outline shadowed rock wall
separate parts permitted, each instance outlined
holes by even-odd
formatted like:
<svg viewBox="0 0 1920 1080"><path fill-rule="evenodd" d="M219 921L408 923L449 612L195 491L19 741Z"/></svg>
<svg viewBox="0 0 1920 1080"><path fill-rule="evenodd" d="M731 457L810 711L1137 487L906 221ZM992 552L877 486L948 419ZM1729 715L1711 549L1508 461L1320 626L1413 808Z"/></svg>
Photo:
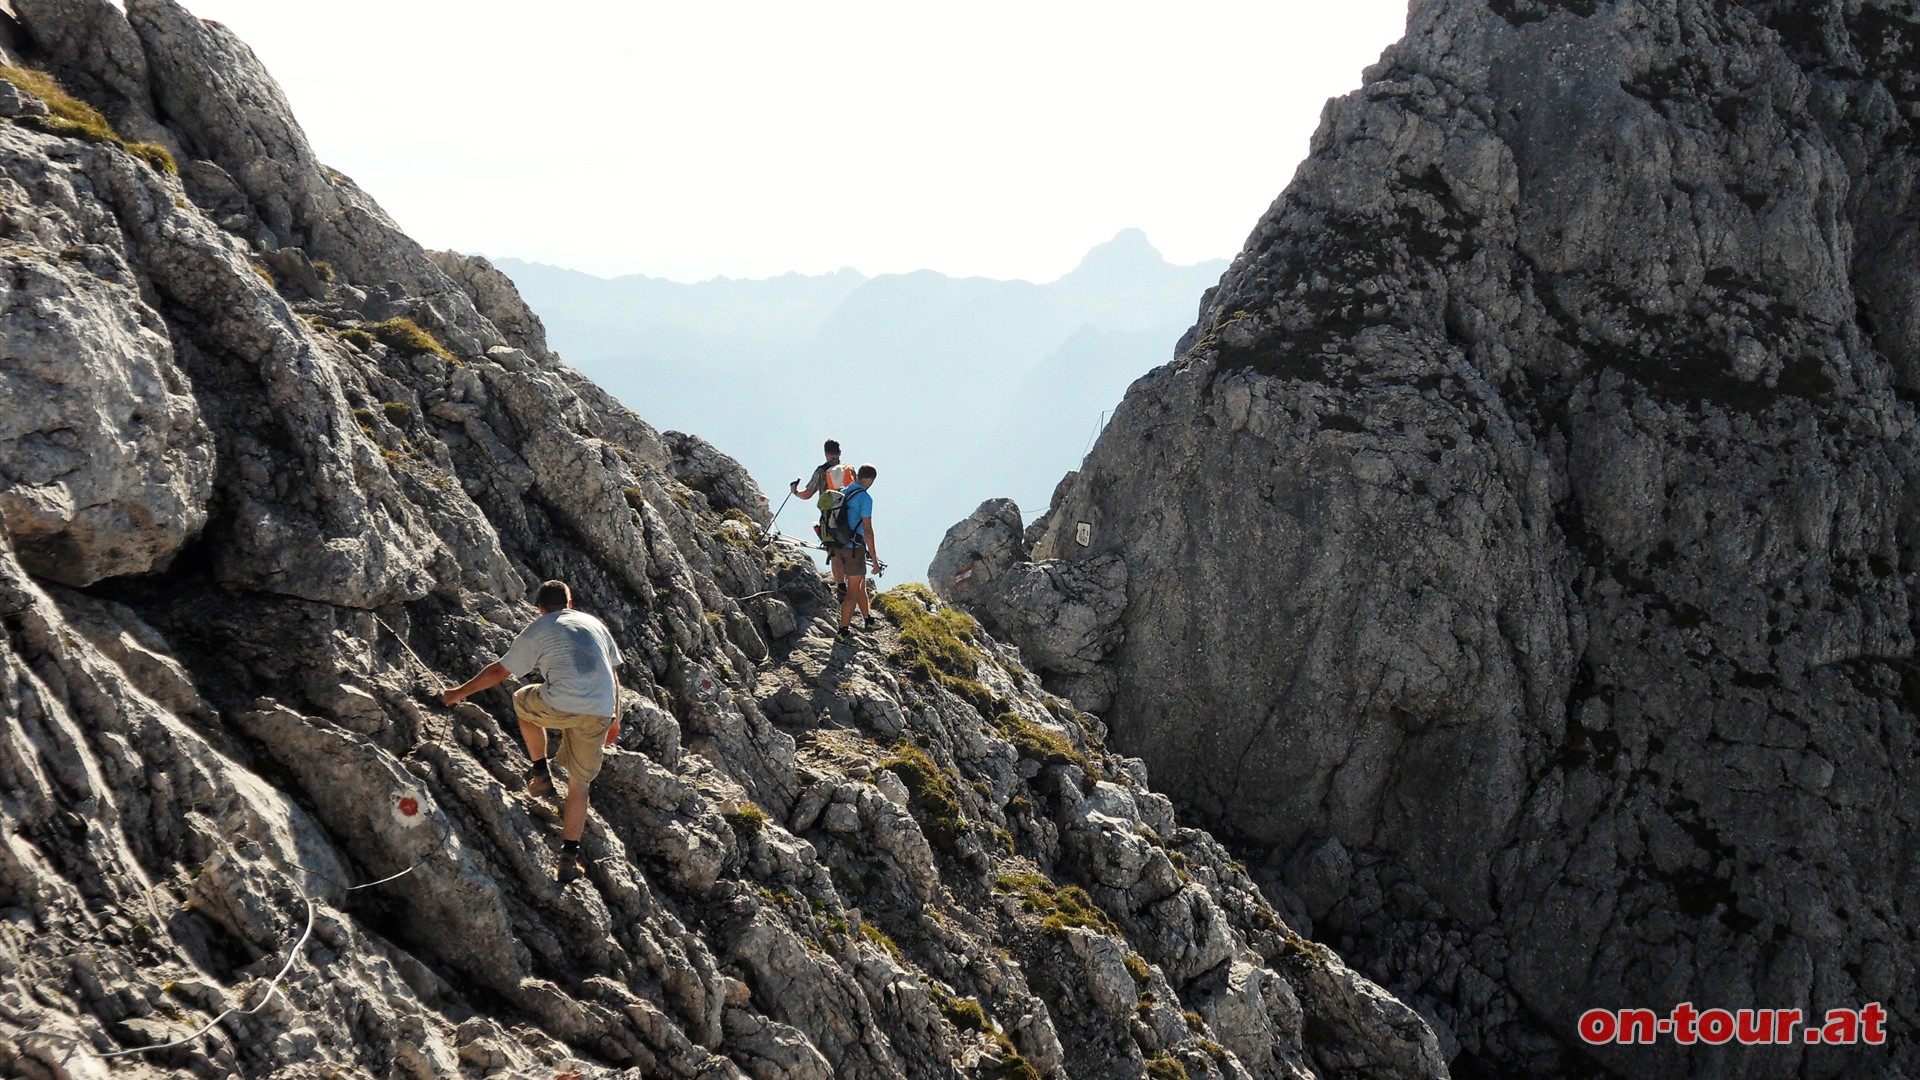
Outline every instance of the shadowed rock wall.
<svg viewBox="0 0 1920 1080"><path fill-rule="evenodd" d="M1920 23L1911 4L1428 0L1357 92L1330 104L1308 159L1207 300L1177 360L1137 381L1081 469L1064 481L1045 520L1023 540L983 511L951 535L934 584L1019 640L1054 687L1106 716L1116 741L1215 826L1272 853L1269 881L1291 885L1322 938L1356 950L1391 985L1430 1006L1466 1049L1455 1068L1541 1075L1586 1059L1623 1075L1862 1076L1920 1069L1915 1049L1582 1049L1573 1022L1589 1006L1779 1006L1816 1010L1882 1000L1909 1027L1920 1019L1912 945L1918 928L1915 594L1920 558L1920 204ZM1026 631L1041 577L1045 607L1117 614L1061 654L1059 634Z"/></svg>

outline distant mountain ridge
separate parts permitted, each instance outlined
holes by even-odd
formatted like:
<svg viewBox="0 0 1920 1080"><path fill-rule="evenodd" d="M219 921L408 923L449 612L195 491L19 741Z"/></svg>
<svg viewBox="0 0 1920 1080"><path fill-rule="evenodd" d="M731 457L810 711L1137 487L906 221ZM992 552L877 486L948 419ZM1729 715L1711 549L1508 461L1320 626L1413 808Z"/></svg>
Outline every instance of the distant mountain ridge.
<svg viewBox="0 0 1920 1080"><path fill-rule="evenodd" d="M919 271L868 278L854 270L753 280L715 279L690 285L636 274L610 279L510 258L494 259L541 317L554 348L629 406L643 409L665 427L698 432L732 447L765 489L779 499L787 481L811 469L824 437L840 438L850 459L880 466L880 551L907 580L921 576L945 528L990 495L1010 489L1036 514L1059 474L1074 467L1109 409L1135 377L1166 361L1227 260L1184 266L1168 263L1139 229L1125 229L1090 251L1073 271L1045 284ZM803 536L811 522L804 510L788 509L780 521L785 532Z"/></svg>
<svg viewBox="0 0 1920 1080"><path fill-rule="evenodd" d="M813 276L791 273L765 279L741 280L720 277L692 284L635 274L608 279L572 269L505 258L495 264L521 287L539 297L537 311L560 328L555 346L589 359L630 352L635 340L668 328L727 326L724 336L759 342L794 342L810 336L845 298L870 280L852 268Z"/></svg>

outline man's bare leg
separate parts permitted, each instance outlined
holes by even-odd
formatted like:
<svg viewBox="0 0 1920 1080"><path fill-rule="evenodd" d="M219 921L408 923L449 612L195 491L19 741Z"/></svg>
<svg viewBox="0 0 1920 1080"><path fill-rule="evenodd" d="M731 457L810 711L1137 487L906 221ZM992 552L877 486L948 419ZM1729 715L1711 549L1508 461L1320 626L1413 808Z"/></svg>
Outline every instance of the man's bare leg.
<svg viewBox="0 0 1920 1080"><path fill-rule="evenodd" d="M848 577L848 593L841 606L840 625L844 627L851 625L853 614L857 607L864 608L866 603L865 592L865 577L856 575Z"/></svg>
<svg viewBox="0 0 1920 1080"><path fill-rule="evenodd" d="M589 804L590 783L569 778L562 814L563 838L568 841L579 841L583 835Z"/></svg>
<svg viewBox="0 0 1920 1080"><path fill-rule="evenodd" d="M547 754L547 733L546 729L523 718L519 718L520 731L530 759L537 762L545 758Z"/></svg>

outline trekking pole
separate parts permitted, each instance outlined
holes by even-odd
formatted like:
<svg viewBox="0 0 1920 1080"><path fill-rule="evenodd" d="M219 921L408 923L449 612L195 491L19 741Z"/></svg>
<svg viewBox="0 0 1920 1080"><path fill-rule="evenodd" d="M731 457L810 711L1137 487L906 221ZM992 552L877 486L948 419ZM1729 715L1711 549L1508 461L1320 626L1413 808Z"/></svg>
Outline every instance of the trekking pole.
<svg viewBox="0 0 1920 1080"><path fill-rule="evenodd" d="M769 528L769 532L777 535L777 527L778 517L794 494L793 487L799 483L799 479L795 478L790 484L788 493L776 510Z"/></svg>

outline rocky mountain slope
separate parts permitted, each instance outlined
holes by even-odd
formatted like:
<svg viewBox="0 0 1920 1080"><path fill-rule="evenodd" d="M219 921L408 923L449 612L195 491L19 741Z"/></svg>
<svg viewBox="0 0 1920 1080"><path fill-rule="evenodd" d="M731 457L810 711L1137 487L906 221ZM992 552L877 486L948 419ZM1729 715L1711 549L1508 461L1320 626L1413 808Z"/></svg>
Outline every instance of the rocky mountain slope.
<svg viewBox="0 0 1920 1080"><path fill-rule="evenodd" d="M1437 1038L1414 1011L1292 931L1218 842L1180 821L1139 762L1105 748L1101 722L1043 690L1013 652L919 590L896 590L856 647L834 642L829 596L800 551L762 539L767 504L736 462L695 437L656 431L557 360L507 280L482 261L419 250L350 180L318 163L269 76L232 34L165 0L14 0L0 36L0 553L0 1073L19 1077L172 1076L1185 1077L1446 1076ZM523 758L504 691L449 711L430 695L493 659L531 615L529 588L557 576L611 626L627 658L624 741L594 786L587 880L559 887L550 807L518 791Z"/></svg>
<svg viewBox="0 0 1920 1080"><path fill-rule="evenodd" d="M1914 660L1920 541L1920 14L1911 3L1666 0L1423 0L1361 90L1330 105L1310 156L1205 305L1179 359L1136 382L1082 468L1062 482L1045 523L1024 537L1005 507L991 503L952 533L930 580L1019 642L1053 688L1107 717L1115 744L1267 861L1266 876L1296 894L1316 934L1443 1020L1460 1075L1545 1075L1598 1067L1622 1076L1884 1076L1920 1073L1912 1039L1881 1047L1581 1047L1573 1023L1587 1007L1854 1007L1880 1000L1907 1032L1920 1025L1913 943L1920 932L1919 670Z"/></svg>

